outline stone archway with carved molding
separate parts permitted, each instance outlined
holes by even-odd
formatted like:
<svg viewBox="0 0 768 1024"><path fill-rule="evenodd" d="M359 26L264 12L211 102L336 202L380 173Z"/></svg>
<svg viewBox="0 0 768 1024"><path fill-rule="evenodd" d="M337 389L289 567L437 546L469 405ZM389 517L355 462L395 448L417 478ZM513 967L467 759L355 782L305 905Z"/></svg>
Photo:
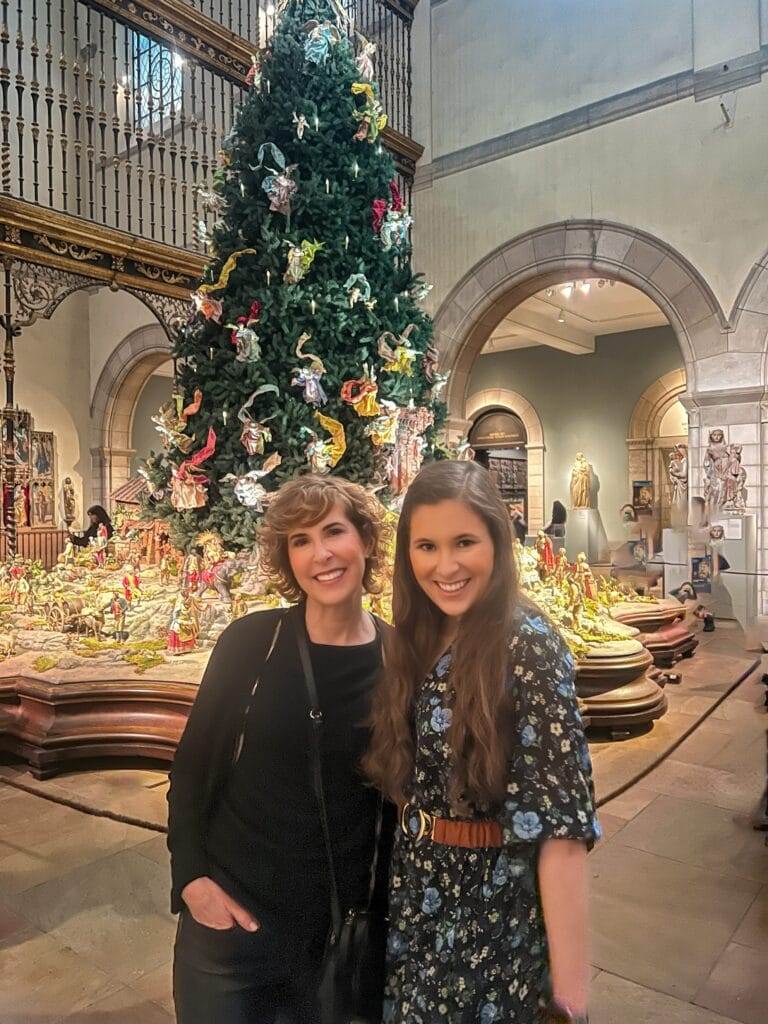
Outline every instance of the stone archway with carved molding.
<svg viewBox="0 0 768 1024"><path fill-rule="evenodd" d="M659 455L661 424L666 414L687 392L687 383L685 370L681 368L667 373L655 381L645 390L636 403L630 421L627 440L628 454L628 480L630 491L634 482L638 480L652 480L657 498L663 505L662 497L664 489L669 487ZM669 447L683 438L668 438Z"/></svg>
<svg viewBox="0 0 768 1024"><path fill-rule="evenodd" d="M459 283L442 304L435 319L435 336L444 372L450 373L447 395L449 425L459 427L464 420L472 366L495 328L509 312L540 290L573 277L593 276L618 280L640 289L661 308L675 331L682 352L690 391L696 389L697 366L727 351L731 327L715 295L696 268L671 246L650 234L625 225L604 221L581 220L549 224L513 239L480 261Z"/></svg>
<svg viewBox="0 0 768 1024"><path fill-rule="evenodd" d="M170 359L172 354L171 341L160 324L143 326L128 334L112 352L101 373L95 389L91 405L92 443L91 447L94 500L108 508L111 494L130 479L132 457L135 453L131 446L132 423L137 400L147 380L157 368Z"/></svg>
<svg viewBox="0 0 768 1024"><path fill-rule="evenodd" d="M528 506L528 526L530 533L544 528L544 436L541 420L534 406L519 393L506 389L487 389L473 394L468 400L465 409L467 428L484 413L494 409L502 409L514 413L522 422L525 428L527 437Z"/></svg>

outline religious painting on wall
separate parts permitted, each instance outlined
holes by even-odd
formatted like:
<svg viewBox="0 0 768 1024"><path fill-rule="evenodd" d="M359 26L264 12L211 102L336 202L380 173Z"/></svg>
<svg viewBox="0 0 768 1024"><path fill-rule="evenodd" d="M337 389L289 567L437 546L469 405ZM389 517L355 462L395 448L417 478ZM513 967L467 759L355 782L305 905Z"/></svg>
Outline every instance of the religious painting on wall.
<svg viewBox="0 0 768 1024"><path fill-rule="evenodd" d="M645 541L639 540L627 542L628 551L635 565L640 566L645 566L647 561L647 547Z"/></svg>
<svg viewBox="0 0 768 1024"><path fill-rule="evenodd" d="M43 480L33 480L31 484L30 504L31 520L31 526L53 526L55 522L55 502L52 482Z"/></svg>
<svg viewBox="0 0 768 1024"><path fill-rule="evenodd" d="M633 481L633 506L638 515L651 515L653 512L654 498L654 486L652 481L646 480L641 481Z"/></svg>
<svg viewBox="0 0 768 1024"><path fill-rule="evenodd" d="M31 469L33 477L49 479L53 477L54 461L54 436L52 432L33 431L31 443Z"/></svg>
<svg viewBox="0 0 768 1024"><path fill-rule="evenodd" d="M711 593L712 564L711 556L703 556L701 557L695 557L691 559L692 571L691 580L697 592L702 593Z"/></svg>
<svg viewBox="0 0 768 1024"><path fill-rule="evenodd" d="M3 437L5 436L6 424L9 418L13 418L14 426L14 451L17 475L19 479L27 480L30 470L31 438L31 418L30 413L24 410L2 410L3 432Z"/></svg>

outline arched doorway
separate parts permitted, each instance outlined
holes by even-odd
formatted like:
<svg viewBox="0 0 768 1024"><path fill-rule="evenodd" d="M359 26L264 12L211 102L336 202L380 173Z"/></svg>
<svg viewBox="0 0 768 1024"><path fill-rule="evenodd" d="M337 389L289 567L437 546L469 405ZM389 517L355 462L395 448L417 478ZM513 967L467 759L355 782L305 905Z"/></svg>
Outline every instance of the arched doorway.
<svg viewBox="0 0 768 1024"><path fill-rule="evenodd" d="M536 410L528 400L516 392L508 389L496 388L475 393L469 398L466 411L470 424L479 424L485 414L500 410L510 413L521 424L525 439L526 485L526 521L531 533L543 528L545 524L544 501L544 435L541 420Z"/></svg>
<svg viewBox="0 0 768 1024"><path fill-rule="evenodd" d="M524 521L528 523L528 476L527 433L521 419L513 413L500 409L485 411L476 419L469 433L468 441L475 452L476 459L488 468L505 502L522 516Z"/></svg>
<svg viewBox="0 0 768 1024"><path fill-rule="evenodd" d="M94 500L108 508L111 494L130 479L135 451L131 444L133 421L139 397L153 374L171 358L171 343L165 331L159 326L152 325L139 328L125 337L111 354L102 371L94 393L91 409L93 434L92 455Z"/></svg>

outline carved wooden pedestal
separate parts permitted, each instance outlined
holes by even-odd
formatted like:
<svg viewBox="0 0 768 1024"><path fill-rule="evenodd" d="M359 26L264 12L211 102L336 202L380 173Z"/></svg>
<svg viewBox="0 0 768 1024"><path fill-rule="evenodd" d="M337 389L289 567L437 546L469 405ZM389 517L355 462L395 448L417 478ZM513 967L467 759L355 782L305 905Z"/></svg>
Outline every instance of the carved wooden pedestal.
<svg viewBox="0 0 768 1024"><path fill-rule="evenodd" d="M0 685L0 750L20 756L28 763L34 776L41 779L50 777L68 765L88 759L121 756L136 756L171 761L198 689L196 685L186 682L122 680L54 683L18 676L5 679Z"/></svg>
<svg viewBox="0 0 768 1024"><path fill-rule="evenodd" d="M614 732L625 732L645 725L663 716L667 709L667 699L662 688L646 674L653 664L653 656L633 640L616 644L617 650L624 643L627 647L627 653L618 653L614 656L596 654L579 660L576 685L578 696L585 705L585 712L591 728L608 729Z"/></svg>
<svg viewBox="0 0 768 1024"><path fill-rule="evenodd" d="M637 639L652 653L655 666L667 668L673 666L682 658L691 657L697 648L699 641L683 622L685 614L684 606L673 599L666 599L655 604L639 603L629 603L617 606L612 613L614 619L641 630Z"/></svg>

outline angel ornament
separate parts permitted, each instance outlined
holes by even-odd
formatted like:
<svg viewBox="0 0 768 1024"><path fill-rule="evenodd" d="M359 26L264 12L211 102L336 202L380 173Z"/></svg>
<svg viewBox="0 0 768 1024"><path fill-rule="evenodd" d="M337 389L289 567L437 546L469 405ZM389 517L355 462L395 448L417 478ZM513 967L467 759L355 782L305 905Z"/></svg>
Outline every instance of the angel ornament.
<svg viewBox="0 0 768 1024"><path fill-rule="evenodd" d="M207 503L207 487L208 479L199 467L215 453L216 435L213 428L209 428L206 445L192 456L184 461L177 467L172 467L171 504L178 510L186 510L204 507Z"/></svg>
<svg viewBox="0 0 768 1024"><path fill-rule="evenodd" d="M302 428L303 432L311 438L305 447L305 453L312 472L323 475L327 473L339 463L346 450L346 439L343 425L338 421L317 412L315 415L322 427L331 435L329 440L323 440L310 428Z"/></svg>
<svg viewBox="0 0 768 1024"><path fill-rule="evenodd" d="M286 166L285 154L273 143L265 143L258 149L258 164L251 170L258 170L263 167L267 152L271 153L272 160L276 167L267 168L269 173L262 182L262 189L268 196L270 200L270 211L281 213L290 218L292 197L297 192L297 184L293 180L292 176L298 165Z"/></svg>
<svg viewBox="0 0 768 1024"><path fill-rule="evenodd" d="M415 361L419 353L409 343L410 336L416 328L416 324L411 323L398 339L392 332L383 332L378 341L378 353L385 361L383 368L384 372L399 373L409 376L413 376Z"/></svg>
<svg viewBox="0 0 768 1024"><path fill-rule="evenodd" d="M382 400L380 404L381 408L381 414L365 428L365 433L376 447L385 447L394 445L397 439L397 430L399 417L401 410L395 403L388 400Z"/></svg>
<svg viewBox="0 0 768 1024"><path fill-rule="evenodd" d="M305 58L308 63L312 63L318 66L325 66L332 47L341 42L341 34L338 28L330 22L320 22L314 19L307 22L304 26L304 30L308 33L305 45Z"/></svg>
<svg viewBox="0 0 768 1024"><path fill-rule="evenodd" d="M260 513L264 511L264 502L268 493L260 481L280 465L282 460L280 454L275 452L265 461L261 469L250 471L240 477L230 473L220 479L222 483L228 483L234 481L234 493L239 502L245 506L251 508Z"/></svg>
<svg viewBox="0 0 768 1024"><path fill-rule="evenodd" d="M304 345L311 339L311 335L305 332L300 337L295 351L298 358L308 361L308 365L294 368L291 384L295 387L301 387L304 392L304 401L317 407L327 404L328 399L320 381L327 370L321 359L314 354L302 352Z"/></svg>
<svg viewBox="0 0 768 1024"><path fill-rule="evenodd" d="M309 124L308 120L304 114L299 114L294 111L293 113L292 120L295 127L296 135L299 140L302 141L306 130Z"/></svg>
<svg viewBox="0 0 768 1024"><path fill-rule="evenodd" d="M362 377L344 382L341 389L340 394L342 401L352 406L359 417L374 417L380 414L381 408L377 401L378 385L373 371L366 365Z"/></svg>
<svg viewBox="0 0 768 1024"><path fill-rule="evenodd" d="M375 70L373 61L373 57L377 48L376 44L359 35L361 42L361 48L355 60L356 65L361 81L369 83L373 82L375 75Z"/></svg>
<svg viewBox="0 0 768 1024"><path fill-rule="evenodd" d="M258 323L261 313L261 303L257 300L253 300L248 315L239 317L236 323L226 325L232 332L230 336L231 343L236 350L236 360L240 362L257 362L261 357L261 350L258 336L253 325Z"/></svg>
<svg viewBox="0 0 768 1024"><path fill-rule="evenodd" d="M364 274L359 273L350 276L343 286L344 290L348 292L350 308L353 308L358 302L362 302L369 310L373 310L376 306L377 300L372 298L371 286Z"/></svg>
<svg viewBox="0 0 768 1024"><path fill-rule="evenodd" d="M249 411L257 398L267 393L279 394L279 389L274 385L263 385L254 392L239 410L237 419L243 424L240 439L241 443L249 456L260 455L264 454L266 444L272 442L272 433L270 428L265 425L270 420L274 418L274 414L261 421L256 421L250 416Z"/></svg>
<svg viewBox="0 0 768 1024"><path fill-rule="evenodd" d="M195 389L193 402L183 407L183 396L177 392L171 398L168 402L161 406L157 414L151 417L152 422L156 424L156 429L162 436L164 445L167 449L176 448L186 455L190 451L195 441L194 435L190 436L184 433L189 417L195 414L199 411L203 396L201 389Z"/></svg>
<svg viewBox="0 0 768 1024"><path fill-rule="evenodd" d="M286 284L298 284L306 275L311 267L318 252L324 248L324 244L316 241L310 241L304 238L298 247L289 243L287 267L283 278Z"/></svg>

